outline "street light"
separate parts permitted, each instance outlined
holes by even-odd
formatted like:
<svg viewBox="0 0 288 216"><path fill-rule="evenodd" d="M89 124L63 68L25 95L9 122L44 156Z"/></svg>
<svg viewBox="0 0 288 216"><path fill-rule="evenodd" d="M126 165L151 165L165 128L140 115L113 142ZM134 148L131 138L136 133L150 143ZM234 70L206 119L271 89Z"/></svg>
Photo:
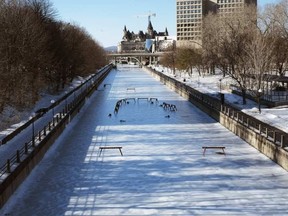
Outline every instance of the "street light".
<svg viewBox="0 0 288 216"><path fill-rule="evenodd" d="M35 144L35 127L34 123L35 119L34 120L35 114L34 112L31 116L32 124L32 145L34 148Z"/></svg>
<svg viewBox="0 0 288 216"><path fill-rule="evenodd" d="M53 106L55 102L55 100L51 100L52 107L52 111L53 119L52 118L53 125L54 127L54 106Z"/></svg>
<svg viewBox="0 0 288 216"><path fill-rule="evenodd" d="M261 98L262 90L260 87L258 90L258 108L260 115L261 113L261 99L260 101Z"/></svg>
<svg viewBox="0 0 288 216"><path fill-rule="evenodd" d="M221 86L222 82L222 78L220 78L219 81L220 82L219 85L219 91L221 94L222 87Z"/></svg>
<svg viewBox="0 0 288 216"><path fill-rule="evenodd" d="M65 111L66 113L68 109L67 96L68 92L66 90L65 93Z"/></svg>
<svg viewBox="0 0 288 216"><path fill-rule="evenodd" d="M74 86L73 89L74 100L75 102L76 96L76 92L74 91L76 91Z"/></svg>

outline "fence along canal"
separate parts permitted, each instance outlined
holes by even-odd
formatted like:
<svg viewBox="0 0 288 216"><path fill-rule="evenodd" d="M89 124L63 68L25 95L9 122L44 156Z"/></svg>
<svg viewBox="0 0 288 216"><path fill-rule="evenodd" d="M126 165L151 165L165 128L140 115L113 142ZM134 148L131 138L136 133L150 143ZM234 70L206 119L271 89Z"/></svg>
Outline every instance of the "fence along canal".
<svg viewBox="0 0 288 216"><path fill-rule="evenodd" d="M17 149L13 155L7 159L6 163L0 166L0 208L2 207L17 188L38 163L55 140L62 132L67 124L74 118L85 103L86 98L90 96L95 91L114 66L111 64L103 68L79 86L69 93L54 103L49 109L54 109L54 107L63 102L66 104L63 110L55 114L46 126L42 129L35 132L35 136L31 137L31 141L24 143L20 149ZM66 98L70 95L82 88L83 86L85 90L81 91L70 103L67 103ZM19 133L19 130L10 135L8 139L11 139ZM37 115L33 121L29 121L30 124L34 124L35 119L42 117ZM23 127L19 129L20 130L24 130ZM29 126L25 124L27 128Z"/></svg>

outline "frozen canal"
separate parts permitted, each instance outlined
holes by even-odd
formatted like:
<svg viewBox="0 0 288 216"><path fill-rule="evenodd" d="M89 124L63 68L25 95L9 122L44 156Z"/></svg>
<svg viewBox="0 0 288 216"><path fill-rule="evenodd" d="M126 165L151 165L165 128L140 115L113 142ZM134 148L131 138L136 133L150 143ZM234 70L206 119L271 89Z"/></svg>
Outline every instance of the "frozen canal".
<svg viewBox="0 0 288 216"><path fill-rule="evenodd" d="M31 216L114 215L268 215L288 215L288 209L286 205L288 200L288 173L203 113L145 72L137 68L123 68L113 71L95 94L87 101L87 105L68 127L39 165L0 211L0 215L19 216ZM159 103L151 103L144 99L131 100L121 106L117 115L113 113L116 102L124 98L158 98ZM225 146L226 156L216 150L208 149L205 156L202 155L202 146ZM99 146L122 146L123 157L117 149L104 150L100 156ZM177 111L168 111L159 106L164 102L177 105Z"/></svg>

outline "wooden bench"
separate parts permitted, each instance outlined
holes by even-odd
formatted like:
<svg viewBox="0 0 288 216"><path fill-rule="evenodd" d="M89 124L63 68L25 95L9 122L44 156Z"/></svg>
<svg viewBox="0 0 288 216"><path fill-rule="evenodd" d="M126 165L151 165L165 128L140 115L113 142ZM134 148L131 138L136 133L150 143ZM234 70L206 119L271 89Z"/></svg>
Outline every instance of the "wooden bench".
<svg viewBox="0 0 288 216"><path fill-rule="evenodd" d="M157 103L158 103L158 99L156 98L150 98L150 102L154 102L153 101Z"/></svg>
<svg viewBox="0 0 288 216"><path fill-rule="evenodd" d="M122 147L116 146L105 146L103 147L99 147L100 151L99 157L100 156L103 150L108 149L119 149L119 150L121 154L121 156L123 156L122 149L121 151Z"/></svg>
<svg viewBox="0 0 288 216"><path fill-rule="evenodd" d="M206 149L222 149L224 155L226 155L225 151L225 147L223 146L204 146L202 147L203 151L203 156L205 156Z"/></svg>
<svg viewBox="0 0 288 216"><path fill-rule="evenodd" d="M136 98L126 98L122 100L126 100L124 101L126 102L130 100L134 100L132 101L136 102Z"/></svg>
<svg viewBox="0 0 288 216"><path fill-rule="evenodd" d="M106 84L108 83L104 84L104 88L106 88L106 86L111 86L111 84Z"/></svg>
<svg viewBox="0 0 288 216"><path fill-rule="evenodd" d="M144 98L136 98L139 100L137 101L142 100L147 100L148 102L148 98L142 97Z"/></svg>

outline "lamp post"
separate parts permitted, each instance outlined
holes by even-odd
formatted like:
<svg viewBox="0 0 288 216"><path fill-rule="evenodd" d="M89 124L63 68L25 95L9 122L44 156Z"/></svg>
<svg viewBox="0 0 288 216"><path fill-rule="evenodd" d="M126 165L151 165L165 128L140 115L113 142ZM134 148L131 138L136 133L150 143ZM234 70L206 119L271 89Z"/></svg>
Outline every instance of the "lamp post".
<svg viewBox="0 0 288 216"><path fill-rule="evenodd" d="M261 99L260 101L261 98L262 90L260 87L258 90L258 108L260 115L261 113Z"/></svg>
<svg viewBox="0 0 288 216"><path fill-rule="evenodd" d="M68 92L66 90L65 93L65 111L66 113L68 109L67 96Z"/></svg>
<svg viewBox="0 0 288 216"><path fill-rule="evenodd" d="M222 85L222 78L220 78L219 81L219 92L221 93L222 88L221 83Z"/></svg>
<svg viewBox="0 0 288 216"><path fill-rule="evenodd" d="M53 120L52 118L53 125L54 127L54 106L53 106L55 102L55 100L51 100L52 108L52 116Z"/></svg>
<svg viewBox="0 0 288 216"><path fill-rule="evenodd" d="M75 89L74 87L73 93L74 97L74 102L76 98L76 94Z"/></svg>
<svg viewBox="0 0 288 216"><path fill-rule="evenodd" d="M80 85L80 89L81 93L80 94L84 93L83 92L83 89L82 88L84 84L83 85L83 81L81 81Z"/></svg>
<svg viewBox="0 0 288 216"><path fill-rule="evenodd" d="M35 114L34 112L31 117L32 123L32 146L35 147L35 127L34 123L35 119L34 120Z"/></svg>

